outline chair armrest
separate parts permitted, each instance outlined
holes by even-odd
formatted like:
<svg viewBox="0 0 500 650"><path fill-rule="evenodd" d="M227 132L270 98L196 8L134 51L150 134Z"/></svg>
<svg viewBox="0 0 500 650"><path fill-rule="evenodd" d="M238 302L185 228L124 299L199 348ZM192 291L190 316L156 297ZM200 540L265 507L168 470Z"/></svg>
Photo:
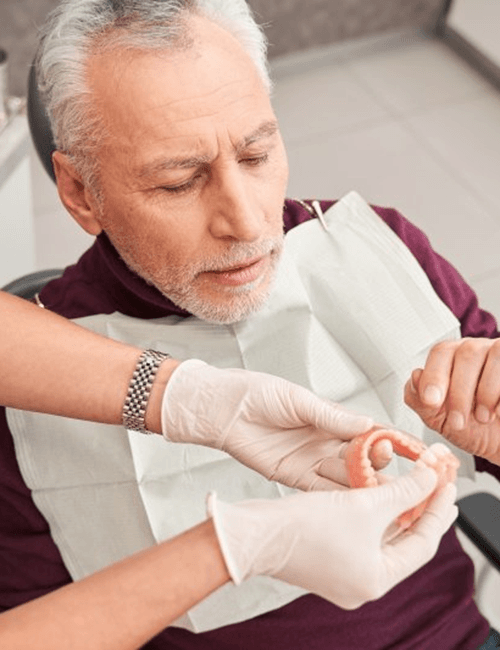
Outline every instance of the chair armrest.
<svg viewBox="0 0 500 650"><path fill-rule="evenodd" d="M500 572L500 499L489 493L481 492L466 496L458 501L459 514L456 524L460 529L492 563L496 569Z"/></svg>
<svg viewBox="0 0 500 650"><path fill-rule="evenodd" d="M1 288L1 290L25 299L30 300L51 280L61 277L64 270L62 269L47 269L28 274L13 281Z"/></svg>

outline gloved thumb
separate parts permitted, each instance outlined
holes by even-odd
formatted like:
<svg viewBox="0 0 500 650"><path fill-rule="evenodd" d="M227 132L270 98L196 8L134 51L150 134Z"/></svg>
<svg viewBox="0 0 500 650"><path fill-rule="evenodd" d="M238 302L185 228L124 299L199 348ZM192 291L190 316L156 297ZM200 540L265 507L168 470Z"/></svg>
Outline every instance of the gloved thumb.
<svg viewBox="0 0 500 650"><path fill-rule="evenodd" d="M382 513L381 520L385 517L385 524L391 522L404 512L416 506L429 497L436 488L438 480L437 473L418 459L413 469L408 473L370 491L374 501L373 508Z"/></svg>
<svg viewBox="0 0 500 650"><path fill-rule="evenodd" d="M458 514L458 507L454 504L456 497L456 486L452 483L448 483L443 487L438 489L437 493L419 519L411 526L412 535L399 535L384 546L386 577L390 585L394 580L395 575L400 582L415 570L415 563L420 566L426 563L435 555L442 537L454 522ZM414 566L410 566L409 558Z"/></svg>

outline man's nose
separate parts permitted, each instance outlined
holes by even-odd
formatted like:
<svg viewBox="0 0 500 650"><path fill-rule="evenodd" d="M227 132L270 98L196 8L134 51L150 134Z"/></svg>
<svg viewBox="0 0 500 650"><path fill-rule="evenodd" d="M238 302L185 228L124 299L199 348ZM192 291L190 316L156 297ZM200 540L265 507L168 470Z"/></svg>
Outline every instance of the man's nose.
<svg viewBox="0 0 500 650"><path fill-rule="evenodd" d="M214 189L210 196L211 203L209 207L210 213L210 231L213 236L219 238L228 238L240 241L251 242L256 241L261 238L265 229L265 215L250 179L245 179L244 173L233 167L224 170L215 180Z"/></svg>

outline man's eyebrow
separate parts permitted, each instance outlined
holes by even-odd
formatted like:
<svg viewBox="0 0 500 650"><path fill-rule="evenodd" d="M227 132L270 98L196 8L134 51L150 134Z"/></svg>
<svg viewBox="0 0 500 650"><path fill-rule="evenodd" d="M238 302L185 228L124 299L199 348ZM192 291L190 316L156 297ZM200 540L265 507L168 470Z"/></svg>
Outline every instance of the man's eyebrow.
<svg viewBox="0 0 500 650"><path fill-rule="evenodd" d="M142 178L154 176L159 173L173 169L190 169L202 166L208 164L211 160L211 156L199 156L185 157L179 156L167 158L162 158L148 163L138 169L137 174L138 177Z"/></svg>
<svg viewBox="0 0 500 650"><path fill-rule="evenodd" d="M212 159L207 155L201 155L199 156L190 156L186 157L180 156L176 156L168 158L161 158L147 163L138 169L136 175L140 178L146 178L154 176L159 173L173 169L193 169L210 163ZM235 148L237 153L240 153L257 141L275 135L279 129L277 121L273 120L265 122L258 127L250 134L237 143Z"/></svg>
<svg viewBox="0 0 500 650"><path fill-rule="evenodd" d="M239 153L257 141L275 135L279 130L278 124L276 120L271 120L263 123L249 135L244 138L241 142L236 145L236 151Z"/></svg>

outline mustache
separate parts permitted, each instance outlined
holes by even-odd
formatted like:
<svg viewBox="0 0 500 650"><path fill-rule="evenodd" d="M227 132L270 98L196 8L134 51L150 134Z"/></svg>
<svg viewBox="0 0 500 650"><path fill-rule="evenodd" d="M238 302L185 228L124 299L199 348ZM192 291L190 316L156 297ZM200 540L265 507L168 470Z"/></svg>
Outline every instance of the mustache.
<svg viewBox="0 0 500 650"><path fill-rule="evenodd" d="M249 260L259 257L280 252L283 246L284 235L266 239L254 244L245 244L237 243L233 244L231 248L220 255L209 260L205 260L198 265L194 271L196 275L206 272L220 271L232 267L236 267L245 263Z"/></svg>

